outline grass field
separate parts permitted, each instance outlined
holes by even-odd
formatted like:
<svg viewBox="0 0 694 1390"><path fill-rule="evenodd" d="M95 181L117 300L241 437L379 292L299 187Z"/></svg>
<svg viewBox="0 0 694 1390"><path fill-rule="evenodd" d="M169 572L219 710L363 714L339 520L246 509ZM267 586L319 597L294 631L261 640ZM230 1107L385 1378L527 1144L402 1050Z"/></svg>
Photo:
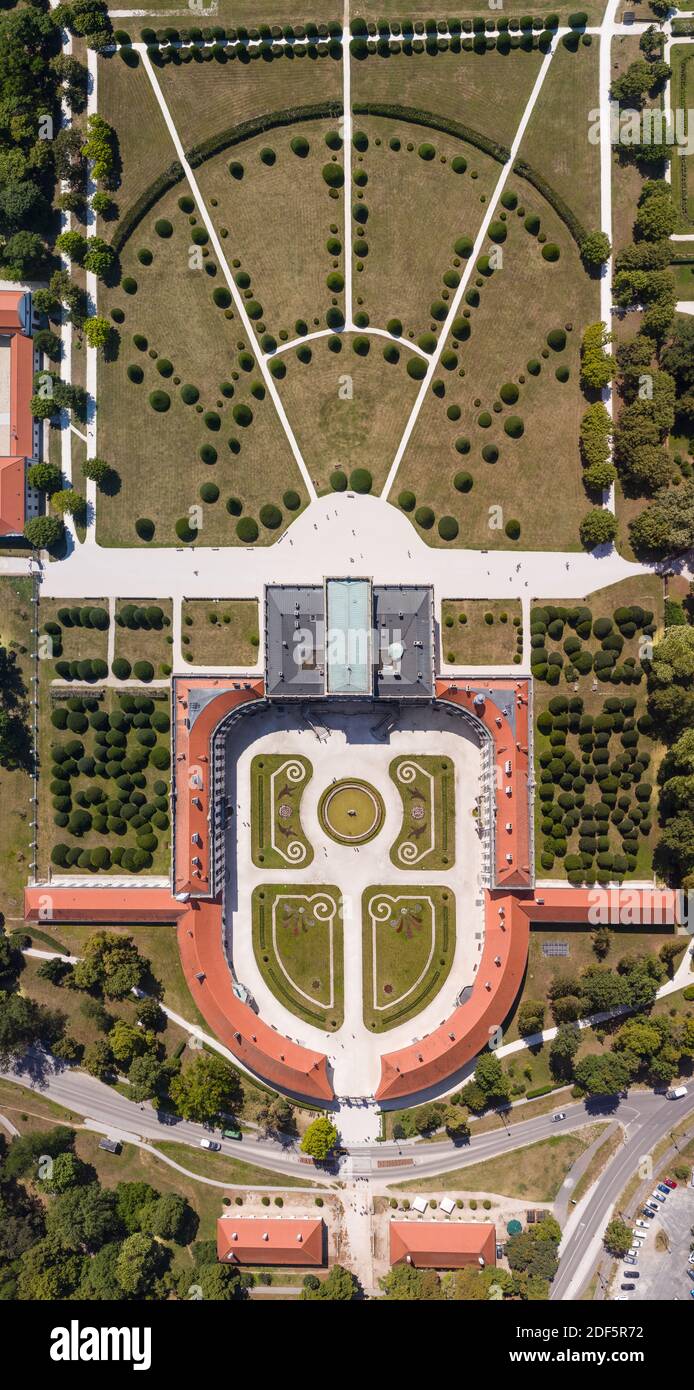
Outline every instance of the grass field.
<svg viewBox="0 0 694 1390"><path fill-rule="evenodd" d="M553 1202L572 1166L600 1134L603 1126L595 1123L573 1134L556 1136L525 1147L521 1150L447 1172L437 1177L394 1184L395 1190L428 1191L459 1191L486 1192L538 1202Z"/></svg>
<svg viewBox="0 0 694 1390"><path fill-rule="evenodd" d="M212 296L223 280L213 257L205 256L207 245L193 245L190 237L203 229L178 207L180 187L163 197L126 245L123 254L124 281L136 284L135 294L124 292L123 286L101 293L101 311L120 310L125 316L114 360L99 363L99 429L108 443L108 459L120 477L120 488L99 498L97 528L99 544L137 546L136 519L145 517L154 523L153 545L176 545L175 521L182 518L205 545L237 543L236 525L241 512L253 515L265 502L280 504L287 487L305 499L302 481L273 404L258 376L257 365L234 321L234 310L217 307ZM260 526L259 544L271 544L294 514L286 510L277 526ZM153 409L148 399L153 391L163 392L170 405L163 411ZM169 237L157 234L155 223L168 223L174 230ZM152 264L140 264L139 250L150 252ZM132 447L138 437L142 447Z"/></svg>
<svg viewBox="0 0 694 1390"><path fill-rule="evenodd" d="M400 104L454 119L510 147L542 61L541 53L517 50L505 55L492 50L482 54L467 51L384 56L372 55L361 61L352 60L352 101L357 107L361 101ZM417 140L418 127L414 127L412 138Z"/></svg>
<svg viewBox="0 0 694 1390"><path fill-rule="evenodd" d="M99 112L117 131L120 158L119 181L114 196L119 215L123 216L140 195L171 162L174 156L171 139L143 64L133 68L127 66L120 57L101 55L98 60L97 83ZM102 235L109 236L116 223L102 221L99 230Z"/></svg>
<svg viewBox="0 0 694 1390"><path fill-rule="evenodd" d="M328 276L340 276L338 284L344 281L344 259L342 254L344 189L329 189L320 170L329 162L341 167L342 154L327 147L326 135L337 136L337 122L314 120L262 133L205 162L198 171L199 188L222 240L227 258L251 277L252 290L263 306L263 324L275 339L288 341L318 326L324 328L327 309L338 307L344 315L344 296L341 289L334 292L327 285ZM300 146L301 154L292 151L292 140L306 141ZM268 163L271 151L275 162Z"/></svg>
<svg viewBox="0 0 694 1390"><path fill-rule="evenodd" d="M589 140L589 131L595 127L595 117L590 117L598 108L598 82L599 40L593 36L590 46L580 45L576 53L569 52L561 43L557 48L522 141L519 157L529 163L568 204L588 231L600 226L599 145Z"/></svg>
<svg viewBox="0 0 694 1390"><path fill-rule="evenodd" d="M498 222L503 224L502 264L490 274L480 260L469 283L462 315L469 316L470 336L443 366L425 399L392 488L391 501L397 503L403 491L415 494L417 509L408 511L420 535L431 545L448 545L431 518L454 517L459 529L454 541L459 545L489 549L518 544L524 549L579 548L578 526L586 507L581 477L578 431L585 404L578 378L581 326L598 318L598 291L581 266L575 244L550 206L519 179L511 178L507 190L519 200L513 210L498 209ZM540 234L559 249L559 259L551 264L544 257L539 236L527 230L519 211L539 217ZM565 333L565 347L554 350L547 345L547 334L558 329ZM520 418L522 434L508 435L505 423ZM546 489L547 461L552 460L553 487ZM417 522L421 506L429 510L424 526ZM498 397L502 387L513 399L509 406ZM518 524L511 539L505 530L513 520Z"/></svg>
<svg viewBox="0 0 694 1390"><path fill-rule="evenodd" d="M61 649L55 657L69 662L93 659L107 660L108 648L108 630L78 625L71 626L62 622L59 617L60 611L74 607L69 601L46 599L41 598L39 604L39 653L46 663L50 660L55 647L51 648L45 640L44 630L46 623L60 622L61 630L59 641ZM49 666L42 664L40 670L42 681L46 678L46 670L50 673L49 678L55 677L59 679L54 662ZM91 608L100 608L108 610L108 600L100 598L90 598L87 605Z"/></svg>
<svg viewBox="0 0 694 1390"><path fill-rule="evenodd" d="M406 372L406 363L411 355L405 348L398 349L400 362L390 363L383 358L383 339L343 333L339 338L329 341L341 344L339 352L332 351L325 338L306 345L311 354L310 364L303 364L292 350L283 356L288 373L280 385L280 393L305 461L318 492L329 491L331 473L344 470L347 479L354 468L365 467L372 476L374 493L382 489L416 395L417 385ZM364 357L354 350L354 343L369 346ZM375 326L383 325L374 319Z"/></svg>
<svg viewBox="0 0 694 1390"><path fill-rule="evenodd" d="M304 890L299 887L265 885L254 890L252 902L253 940L256 962L266 983L282 1004L299 1017L327 1031L334 1031L342 1025L344 1008L342 915L339 890L334 886L314 885Z"/></svg>
<svg viewBox="0 0 694 1390"><path fill-rule="evenodd" d="M358 115L354 117L356 146L352 162L353 177L368 179L363 191L354 186L355 216L367 219L354 224L354 277L355 313L366 312L373 325L383 327L394 317L402 323L405 338L440 329L441 306L453 297L442 276L463 273L455 268L465 264L455 252L456 239L467 236L473 242L499 175L501 165L473 146L438 131L400 121ZM468 168L456 173L452 161L462 156ZM433 304L438 304L436 316L430 311ZM420 157L419 150L427 150L427 158ZM361 150L365 136L369 147Z"/></svg>
<svg viewBox="0 0 694 1390"><path fill-rule="evenodd" d="M511 665L516 654L522 654L521 603L515 599L508 601L465 599L444 599L441 606L441 656L448 664L482 665ZM492 623L486 622L486 614L492 614Z"/></svg>
<svg viewBox="0 0 694 1390"><path fill-rule="evenodd" d="M168 65L154 70L186 150L221 131L257 116L293 107L330 101L342 102L341 63L330 56L297 56L272 59L228 57L227 61L194 62Z"/></svg>
<svg viewBox="0 0 694 1390"><path fill-rule="evenodd" d="M0 885L0 909L10 923L23 919L22 896L31 858L31 804L32 784L28 769L0 766L0 796L4 813L0 819L0 859L3 869ZM27 695L33 667L29 645L29 632L34 623L32 584L28 578L12 578L3 575L0 579L0 644L15 654L25 691ZM17 715L23 717L25 696L18 692Z"/></svg>
<svg viewBox="0 0 694 1390"><path fill-rule="evenodd" d="M549 736L540 729L537 722L548 708L553 695L564 692L570 697L576 696L583 701L582 714L595 718L604 712L605 701L614 695L629 696L637 701L632 716L637 721L646 710L646 683L642 673L639 683L613 685L610 681L597 680L593 673L578 675L568 684L564 677L554 688L539 679L534 682L534 710L536 726L535 753L538 781L541 777L541 756L549 747ZM604 617L611 618L617 607L637 604L653 613L657 630L652 640L656 640L662 625L663 611L663 590L661 577L646 575L616 584L590 594L583 600L592 612L594 620ZM650 801L649 834L638 836L637 863L624 876L638 879L652 877L652 856L658 833L654 801ZM638 748L649 760L643 781L654 784L663 748L644 733L638 733ZM644 634L637 631L633 637L625 639L619 662L634 658L637 670L641 670L640 643ZM536 801L536 844L539 851L546 828L546 815L543 811L543 803L539 797ZM542 876L564 878L566 874L562 857L556 857L552 866L538 869ZM612 733L608 743L610 761L624 751L617 734ZM621 852L616 823L609 823L610 853ZM601 641L593 636L582 645L593 654L600 649ZM587 807L599 799L599 792L589 785L585 799ZM562 653L562 639L548 641L546 650ZM567 841L569 854L575 852L579 836L575 830ZM580 756L581 751L573 735L569 734L568 744ZM623 788L619 795L621 800L629 788ZM571 630L565 627L564 640Z"/></svg>
<svg viewBox="0 0 694 1390"><path fill-rule="evenodd" d="M679 213L678 232L691 234L694 229L694 157L690 154L681 154L675 149L671 162L673 196ZM691 123L691 111L694 104L694 51L691 45L675 44L670 51L670 62L672 69L670 105L674 109L689 114L688 119ZM686 134L688 139L692 140L692 133L687 125Z"/></svg>
<svg viewBox="0 0 694 1390"><path fill-rule="evenodd" d="M362 903L362 943L364 1023L374 1033L383 1032L417 1014L441 987L448 976L455 948L455 902L452 893L445 889L431 887L408 892L399 887L371 887L365 891Z"/></svg>
<svg viewBox="0 0 694 1390"><path fill-rule="evenodd" d="M266 754L254 758L251 765L251 827L253 864L267 868L281 868L304 867L314 859L313 849L302 830L300 812L303 791L314 773L309 759L296 755Z"/></svg>
<svg viewBox="0 0 694 1390"><path fill-rule="evenodd" d="M211 600L184 600L182 609L183 641L184 658L197 665L227 666L243 670L256 666L258 659L258 600ZM209 620L211 613L216 621Z"/></svg>
<svg viewBox="0 0 694 1390"><path fill-rule="evenodd" d="M431 756L424 755L396 758L390 765L390 775L398 790L402 801L403 820L400 832L390 851L391 862L397 867L433 870L452 867L455 861L455 770L451 761Z"/></svg>

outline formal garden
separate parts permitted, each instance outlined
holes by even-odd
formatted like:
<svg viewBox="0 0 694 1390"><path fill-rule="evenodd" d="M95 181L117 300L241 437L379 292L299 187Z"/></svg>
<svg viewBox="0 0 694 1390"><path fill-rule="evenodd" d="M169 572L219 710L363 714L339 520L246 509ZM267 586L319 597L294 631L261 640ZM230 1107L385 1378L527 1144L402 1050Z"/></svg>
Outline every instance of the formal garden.
<svg viewBox="0 0 694 1390"><path fill-rule="evenodd" d="M312 766L308 759L300 755L262 754L253 758L250 771L251 789L251 823L252 857L255 866L269 868L304 868L312 862L314 855L313 847L302 829L300 812L303 793L313 774Z"/></svg>
<svg viewBox="0 0 694 1390"><path fill-rule="evenodd" d="M324 885L297 886L261 885L253 891L252 902L253 949L261 976L279 1002L299 1017L326 1031L339 1030L343 1020L343 950L341 897L338 888Z"/></svg>
<svg viewBox="0 0 694 1390"><path fill-rule="evenodd" d="M537 874L565 878L574 884L652 878L654 849L657 836L657 772L661 756L653 722L647 708L646 670L662 620L662 584L656 577L617 584L571 606L548 603L534 605L531 614L531 669L535 679L535 750L537 774L536 824Z"/></svg>
<svg viewBox="0 0 694 1390"><path fill-rule="evenodd" d="M118 680L129 681L134 674L137 679L147 683L155 678L166 678L171 675L173 662L172 651L172 601L167 599L154 603L148 600L136 601L117 601L115 613L115 653L111 668L113 674Z"/></svg>
<svg viewBox="0 0 694 1390"><path fill-rule="evenodd" d="M412 888L383 886L366 889L362 904L362 943L364 1022L367 1029L374 1033L384 1032L416 1015L443 986L450 970L455 949L455 896L449 889L440 887Z"/></svg>
<svg viewBox="0 0 694 1390"><path fill-rule="evenodd" d="M38 878L63 873L169 874L171 837L169 795L170 763L170 724L168 690L158 699L131 689L128 693L101 688L74 694L51 687L41 693L45 717L41 720L38 829Z"/></svg>
<svg viewBox="0 0 694 1390"><path fill-rule="evenodd" d="M390 851L391 862L397 867L406 869L445 870L452 868L455 862L455 769L452 759L426 755L397 757L390 765L390 775L400 795L402 803L402 824L399 834Z"/></svg>
<svg viewBox="0 0 694 1390"><path fill-rule="evenodd" d="M43 680L47 678L89 685L108 677L108 643L109 613L106 601L96 599L79 604L43 599L39 605L39 624L38 653L42 664L39 669Z"/></svg>

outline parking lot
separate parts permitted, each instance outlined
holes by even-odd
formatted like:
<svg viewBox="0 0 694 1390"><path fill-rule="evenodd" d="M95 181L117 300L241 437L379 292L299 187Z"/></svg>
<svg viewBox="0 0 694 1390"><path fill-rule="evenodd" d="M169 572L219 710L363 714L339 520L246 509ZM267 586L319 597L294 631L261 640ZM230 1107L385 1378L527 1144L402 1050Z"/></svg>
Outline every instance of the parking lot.
<svg viewBox="0 0 694 1390"><path fill-rule="evenodd" d="M694 1224L694 1187L680 1184L665 1200L654 1219L649 1221L644 1244L639 1252L637 1265L631 1267L621 1262L616 1287L625 1301L690 1300L690 1290L694 1288L694 1281L687 1276L688 1259ZM626 1292L622 1291L621 1284L634 1281L635 1290ZM637 1270L640 1276L632 1281L630 1277L633 1270ZM623 1277L629 1269L629 1278Z"/></svg>

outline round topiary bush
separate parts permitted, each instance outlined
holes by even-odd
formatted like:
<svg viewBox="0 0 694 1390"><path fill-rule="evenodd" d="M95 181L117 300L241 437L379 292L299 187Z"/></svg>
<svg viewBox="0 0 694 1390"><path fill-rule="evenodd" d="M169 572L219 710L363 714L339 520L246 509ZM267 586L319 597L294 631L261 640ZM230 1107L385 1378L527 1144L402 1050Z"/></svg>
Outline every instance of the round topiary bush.
<svg viewBox="0 0 694 1390"><path fill-rule="evenodd" d="M172 364L169 359L163 358L158 358L156 365L156 369L161 376L167 378L173 374L174 369Z"/></svg>
<svg viewBox="0 0 694 1390"><path fill-rule="evenodd" d="M157 413L164 413L169 410L171 402L169 394L162 390L155 390L149 394L149 404Z"/></svg>
<svg viewBox="0 0 694 1390"><path fill-rule="evenodd" d="M570 380L570 371L568 367L564 365L562 365L555 370L555 377L560 383L564 384Z"/></svg>
<svg viewBox="0 0 694 1390"><path fill-rule="evenodd" d="M111 669L113 674L117 679L124 680L128 680L131 675L131 665L124 657L116 657L112 663Z"/></svg>
<svg viewBox="0 0 694 1390"><path fill-rule="evenodd" d="M402 510L409 512L413 511L416 505L416 496L412 491L404 490L399 494L398 503Z"/></svg>
<svg viewBox="0 0 694 1390"><path fill-rule="evenodd" d="M482 457L485 462L489 463L493 463L497 462L499 455L499 451L497 446L493 444L488 444L483 447L482 452Z"/></svg>
<svg viewBox="0 0 694 1390"><path fill-rule="evenodd" d="M454 486L457 491L461 493L467 493L472 489L474 481L472 476L469 472L461 471L454 476Z"/></svg>
<svg viewBox="0 0 694 1390"><path fill-rule="evenodd" d="M465 172L467 168L467 161L461 156L455 156L451 161L450 167L453 171L461 174Z"/></svg>
<svg viewBox="0 0 694 1390"><path fill-rule="evenodd" d="M559 327L550 331L546 337L546 343L552 350L558 352L564 350L567 340L565 331Z"/></svg>
<svg viewBox="0 0 694 1390"><path fill-rule="evenodd" d="M155 524L150 518L138 518L135 523L135 527L136 533L141 540L149 541L153 538L155 531Z"/></svg>
<svg viewBox="0 0 694 1390"><path fill-rule="evenodd" d="M446 541L452 541L458 536L459 530L459 526L457 521L452 515L443 515L438 522L438 533L441 538Z"/></svg>
<svg viewBox="0 0 694 1390"><path fill-rule="evenodd" d="M133 669L134 676L140 681L147 683L153 679L154 675L154 667L148 660L140 660L135 663Z"/></svg>
<svg viewBox="0 0 694 1390"><path fill-rule="evenodd" d="M308 140L302 136L295 136L290 143L290 147L293 153L299 157L304 158L309 154L310 148Z"/></svg>
<svg viewBox="0 0 694 1390"><path fill-rule="evenodd" d="M518 387L513 382L506 382L501 387L499 393L501 400L507 405L513 405L518 401L519 395Z"/></svg>
<svg viewBox="0 0 694 1390"><path fill-rule="evenodd" d="M138 260L142 265L147 266L151 265L153 260L153 255L150 249L143 247L138 250L137 255Z"/></svg>
<svg viewBox="0 0 694 1390"><path fill-rule="evenodd" d="M532 235L537 235L540 229L540 217L536 214L528 214L524 220L524 228Z"/></svg>
<svg viewBox="0 0 694 1390"><path fill-rule="evenodd" d="M424 505L417 508L415 512L415 521L422 529L427 530L431 529L435 521L435 512L429 507Z"/></svg>
<svg viewBox="0 0 694 1390"><path fill-rule="evenodd" d="M489 428L492 423L492 415L487 411L482 411L478 417L477 422L479 427L485 429Z"/></svg>
<svg viewBox="0 0 694 1390"><path fill-rule="evenodd" d="M160 218L155 223L155 230L158 236L163 239L169 239L173 234L173 228L172 224L168 219Z"/></svg>
<svg viewBox="0 0 694 1390"><path fill-rule="evenodd" d="M505 534L509 539L516 540L520 537L521 530L520 523L515 519L510 519L505 526Z"/></svg>
<svg viewBox="0 0 694 1390"><path fill-rule="evenodd" d="M231 177L238 181L242 179L244 175L244 165L239 161L235 160L230 162L228 169Z"/></svg>
<svg viewBox="0 0 694 1390"><path fill-rule="evenodd" d="M187 383L180 388L180 395L183 402L188 405L195 404L199 399L199 392L198 388L191 384Z"/></svg>
<svg viewBox="0 0 694 1390"><path fill-rule="evenodd" d="M420 158L426 161L430 161L434 159L436 155L436 149L431 143L423 143L418 148L417 152Z"/></svg>
<svg viewBox="0 0 694 1390"><path fill-rule="evenodd" d="M264 147L260 152L260 159L266 166L271 167L276 163L276 152L270 147Z"/></svg>
<svg viewBox="0 0 694 1390"><path fill-rule="evenodd" d="M280 509L274 504L267 503L261 506L259 514L260 521L262 525L269 529L277 529L282 523L282 514Z"/></svg>
<svg viewBox="0 0 694 1390"><path fill-rule="evenodd" d="M415 380L422 380L426 374L426 364L420 357L410 357L407 363L406 369L409 376Z"/></svg>
<svg viewBox="0 0 694 1390"><path fill-rule="evenodd" d="M350 475L349 480L350 489L358 493L365 494L371 491L373 481L371 473L367 469L359 467L353 470Z"/></svg>
<svg viewBox="0 0 694 1390"><path fill-rule="evenodd" d="M505 190L502 194L500 200L501 203L504 208L510 211L515 210L518 203L518 199L516 194L510 190Z"/></svg>
<svg viewBox="0 0 694 1390"><path fill-rule="evenodd" d="M183 195L178 200L178 206L180 210L188 215L192 214L195 209L195 204L193 198L188 195Z"/></svg>
<svg viewBox="0 0 694 1390"><path fill-rule="evenodd" d="M554 243L548 242L542 246L542 257L549 262L555 262L559 260L560 256L560 249L558 245Z"/></svg>
<svg viewBox="0 0 694 1390"><path fill-rule="evenodd" d="M130 381L135 384L141 384L144 378L144 373L142 368L137 364L130 364L127 368L127 376Z"/></svg>
<svg viewBox="0 0 694 1390"><path fill-rule="evenodd" d="M290 511L295 511L299 509L301 505L301 499L299 494L295 490L289 489L283 493L283 505Z"/></svg>
<svg viewBox="0 0 694 1390"><path fill-rule="evenodd" d="M192 527L188 517L182 517L177 520L175 524L175 533L182 542L190 543L196 540L198 534L197 529Z"/></svg>
<svg viewBox="0 0 694 1390"><path fill-rule="evenodd" d="M240 427L245 428L249 427L253 420L253 413L249 405L242 403L232 406L232 415L235 421Z"/></svg>
<svg viewBox="0 0 694 1390"><path fill-rule="evenodd" d="M200 486L199 493L202 500L207 503L214 503L219 499L220 491L218 486L211 482L205 482Z"/></svg>
<svg viewBox="0 0 694 1390"><path fill-rule="evenodd" d="M220 286L214 289L212 296L214 304L221 309L226 309L232 304L232 297L230 291L225 287Z"/></svg>
<svg viewBox="0 0 694 1390"><path fill-rule="evenodd" d="M243 504L239 498L232 496L227 499L225 506L229 514L235 516L240 516L243 510Z"/></svg>
<svg viewBox="0 0 694 1390"><path fill-rule="evenodd" d="M329 187L335 189L342 187L344 183L344 170L342 166L331 162L324 165L322 169L322 176L324 180Z"/></svg>
<svg viewBox="0 0 694 1390"><path fill-rule="evenodd" d="M134 277L130 276L125 276L121 282L121 287L126 294L133 295L137 293L138 285Z"/></svg>
<svg viewBox="0 0 694 1390"><path fill-rule="evenodd" d="M346 491L348 487L348 480L346 474L341 469L336 469L331 472L329 480L332 490L339 492Z"/></svg>
<svg viewBox="0 0 694 1390"><path fill-rule="evenodd" d="M513 439L518 439L524 434L524 424L521 417L513 415L507 418L504 423L504 430L509 437Z"/></svg>
<svg viewBox="0 0 694 1390"><path fill-rule="evenodd" d="M503 243L506 239L507 235L507 227L505 223L501 221L493 221L490 226L488 234L491 240L497 244Z"/></svg>
<svg viewBox="0 0 694 1390"><path fill-rule="evenodd" d="M246 543L253 543L258 539L259 529L255 520L251 517L246 516L239 519L236 528L236 533L240 541Z"/></svg>
<svg viewBox="0 0 694 1390"><path fill-rule="evenodd" d="M216 463L218 457L217 450L209 443L202 444L197 452L201 461L207 465L212 465Z"/></svg>

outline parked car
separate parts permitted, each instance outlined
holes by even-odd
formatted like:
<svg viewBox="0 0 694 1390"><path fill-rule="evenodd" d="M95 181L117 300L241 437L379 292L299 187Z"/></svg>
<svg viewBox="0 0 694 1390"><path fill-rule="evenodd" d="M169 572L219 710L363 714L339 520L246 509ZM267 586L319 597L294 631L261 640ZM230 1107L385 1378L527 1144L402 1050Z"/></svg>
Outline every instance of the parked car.
<svg viewBox="0 0 694 1390"><path fill-rule="evenodd" d="M230 1127L222 1129L222 1137L228 1139L239 1141L243 1139L242 1131L237 1128Z"/></svg>
<svg viewBox="0 0 694 1390"><path fill-rule="evenodd" d="M635 1260L638 1258L639 1250L639 1246L632 1245L627 1254Z"/></svg>
<svg viewBox="0 0 694 1390"><path fill-rule="evenodd" d="M623 1271L623 1277L626 1277L630 1279L637 1279L641 1276L637 1270L630 1270L628 1271Z"/></svg>
<svg viewBox="0 0 694 1390"><path fill-rule="evenodd" d="M643 1212L643 1216L653 1219L657 1213L653 1210L648 1207L644 1207Z"/></svg>
<svg viewBox="0 0 694 1390"><path fill-rule="evenodd" d="M665 1178L664 1181L665 1185L671 1190L677 1188L678 1184L674 1179L670 1178Z"/></svg>
<svg viewBox="0 0 694 1390"><path fill-rule="evenodd" d="M496 1259L499 1260L503 1258L504 1252L504 1246L500 1243L496 1243Z"/></svg>
<svg viewBox="0 0 694 1390"><path fill-rule="evenodd" d="M694 1269L690 1268L688 1268L686 1272L689 1278L694 1281Z"/></svg>
<svg viewBox="0 0 694 1390"><path fill-rule="evenodd" d="M217 1151L221 1150L221 1144L220 1142L207 1139L202 1139L200 1142L200 1147L210 1151Z"/></svg>
<svg viewBox="0 0 694 1390"><path fill-rule="evenodd" d="M635 1289L634 1283L630 1282L623 1282L620 1287L624 1291L630 1291Z"/></svg>
<svg viewBox="0 0 694 1390"><path fill-rule="evenodd" d="M623 1257L625 1265L626 1264L632 1265L636 1263L635 1257L628 1254Z"/></svg>
<svg viewBox="0 0 694 1390"><path fill-rule="evenodd" d="M659 1190L666 1196L669 1195L670 1187L662 1182L657 1185Z"/></svg>
<svg viewBox="0 0 694 1390"><path fill-rule="evenodd" d="M652 1196L655 1200L657 1202L664 1204L666 1199L665 1196L656 1189L653 1191Z"/></svg>
<svg viewBox="0 0 694 1390"><path fill-rule="evenodd" d="M669 1089L666 1093L666 1097L669 1099L678 1099L683 1098L688 1094L688 1090L686 1086L677 1086L679 1087Z"/></svg>
<svg viewBox="0 0 694 1390"><path fill-rule="evenodd" d="M562 1121L566 1116L566 1112L559 1111L552 1114L552 1121L555 1122Z"/></svg>
<svg viewBox="0 0 694 1390"><path fill-rule="evenodd" d="M689 1254L688 1261L689 1265L694 1265L694 1251L693 1251Z"/></svg>
<svg viewBox="0 0 694 1390"><path fill-rule="evenodd" d="M648 1229L648 1222L642 1219L636 1219L636 1226Z"/></svg>
<svg viewBox="0 0 694 1390"><path fill-rule="evenodd" d="M690 1296L694 1298L694 1288L693 1288L688 1292L690 1292Z"/></svg>

